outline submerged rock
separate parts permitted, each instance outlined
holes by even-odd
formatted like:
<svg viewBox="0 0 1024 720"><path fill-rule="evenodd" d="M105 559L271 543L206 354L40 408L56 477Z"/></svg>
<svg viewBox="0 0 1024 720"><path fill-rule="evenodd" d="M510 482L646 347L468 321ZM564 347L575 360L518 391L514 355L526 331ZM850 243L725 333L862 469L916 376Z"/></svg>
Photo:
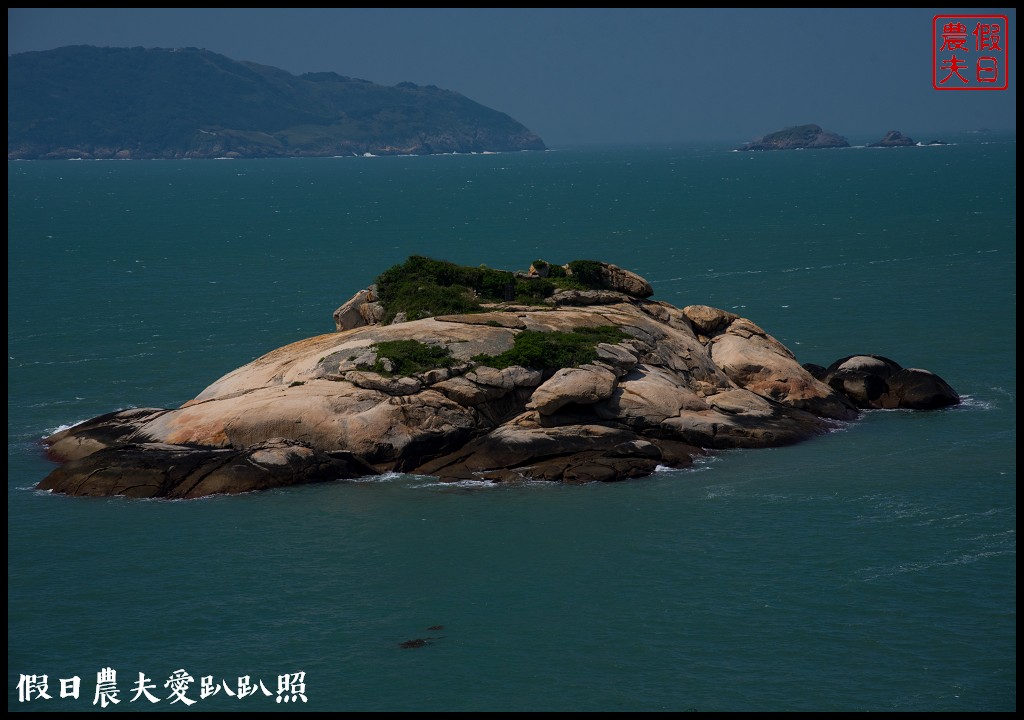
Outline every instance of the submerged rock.
<svg viewBox="0 0 1024 720"><path fill-rule="evenodd" d="M770 447L806 440L858 415L862 408L935 408L958 402L958 395L940 378L924 370L907 370L881 356L849 356L827 367L800 365L791 351L753 322L723 310L695 304L682 309L643 297L649 284L627 278L632 294L610 290L596 303L487 303L474 313L444 315L403 322L358 324L372 294L336 313L338 327L357 326L289 344L232 371L177 409L134 409L107 414L51 436L45 440L50 457L62 463L38 487L67 494L184 498L354 477L393 470L438 476L443 480L472 479L506 483L532 479L577 483L620 480L651 474L658 466L686 467L696 455L713 449ZM571 353L557 344L562 337L574 339ZM589 348L578 343L593 336Z"/></svg>

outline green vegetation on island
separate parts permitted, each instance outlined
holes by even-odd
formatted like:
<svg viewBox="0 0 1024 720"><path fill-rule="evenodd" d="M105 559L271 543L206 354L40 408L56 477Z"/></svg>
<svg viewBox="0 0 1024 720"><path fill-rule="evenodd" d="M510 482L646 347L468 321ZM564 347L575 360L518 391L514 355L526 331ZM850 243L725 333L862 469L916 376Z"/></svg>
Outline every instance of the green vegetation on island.
<svg viewBox="0 0 1024 720"><path fill-rule="evenodd" d="M580 327L570 332L553 331L547 332L525 330L516 335L513 348L496 356L480 355L473 357L473 361L497 369L518 366L539 370L549 370L584 365L597 359L596 346L601 343L616 344L631 337L614 326Z"/></svg>
<svg viewBox="0 0 1024 720"><path fill-rule="evenodd" d="M451 262L420 256L411 256L403 263L393 266L376 278L377 293L384 310L383 324L391 323L399 313L404 313L407 321L440 315L483 312L482 303L509 302L525 305L541 305L558 289L602 289L606 287L598 261L581 260L568 263L568 269L539 260L534 262L535 271L542 264L548 271L548 278L484 267L461 266Z"/></svg>
<svg viewBox="0 0 1024 720"><path fill-rule="evenodd" d="M593 362L597 359L596 346L601 343L616 344L631 337L615 326L576 327L571 332L522 330L515 337L513 347L498 355L479 354L471 359L475 363L498 369L516 366L545 371L578 366ZM435 369L451 367L457 363L448 347L408 339L378 342L372 345L378 359L372 364L360 365L359 369L371 371L386 376L409 376Z"/></svg>
<svg viewBox="0 0 1024 720"><path fill-rule="evenodd" d="M448 347L428 344L413 340L380 341L374 345L377 356L377 361L366 369L388 376L394 375L407 376L437 368L450 367L456 363Z"/></svg>

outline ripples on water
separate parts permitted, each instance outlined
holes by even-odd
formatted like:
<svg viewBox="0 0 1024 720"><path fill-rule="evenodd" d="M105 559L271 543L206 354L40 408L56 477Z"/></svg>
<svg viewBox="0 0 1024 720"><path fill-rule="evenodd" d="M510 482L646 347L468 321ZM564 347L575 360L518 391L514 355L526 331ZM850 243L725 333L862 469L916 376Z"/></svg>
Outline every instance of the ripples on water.
<svg viewBox="0 0 1024 720"><path fill-rule="evenodd" d="M305 671L310 710L1007 710L1015 708L1015 340L1015 145L965 143L947 148L749 155L718 148L617 149L516 155L275 161L9 164L9 408L8 581L9 709L18 709L15 673L81 676L86 695L99 668L116 667L124 694L139 671L164 680L173 670L229 678ZM381 271L415 253L512 270L534 260L606 259L647 276L661 300L737 309L797 352L800 361L826 364L851 353L872 352L939 373L963 394L961 406L936 413L872 412L811 442L772 450L724 452L698 459L693 468L611 485L440 483L433 478L395 474L234 497L175 502L59 497L30 489L53 468L41 453L40 437L116 408L179 405L224 373L284 343L333 330L331 311ZM409 650L398 645L444 624L443 640ZM219 696L196 707L238 710L240 701ZM53 709L90 709L83 700L53 700ZM950 194L950 167L968 192ZM277 709L270 700L249 699L251 709Z"/></svg>

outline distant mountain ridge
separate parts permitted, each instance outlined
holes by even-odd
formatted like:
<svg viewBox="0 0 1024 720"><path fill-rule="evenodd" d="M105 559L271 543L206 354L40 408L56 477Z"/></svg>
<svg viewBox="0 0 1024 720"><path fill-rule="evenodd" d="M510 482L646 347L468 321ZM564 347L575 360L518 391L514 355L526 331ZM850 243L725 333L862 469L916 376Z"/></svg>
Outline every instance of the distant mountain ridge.
<svg viewBox="0 0 1024 720"><path fill-rule="evenodd" d="M19 53L8 57L8 159L91 158L188 158L424 154L547 149L541 139L513 118L446 89L405 83L389 87L324 71L296 76L278 68L234 60L202 48L161 49L70 46L48 51Z"/></svg>

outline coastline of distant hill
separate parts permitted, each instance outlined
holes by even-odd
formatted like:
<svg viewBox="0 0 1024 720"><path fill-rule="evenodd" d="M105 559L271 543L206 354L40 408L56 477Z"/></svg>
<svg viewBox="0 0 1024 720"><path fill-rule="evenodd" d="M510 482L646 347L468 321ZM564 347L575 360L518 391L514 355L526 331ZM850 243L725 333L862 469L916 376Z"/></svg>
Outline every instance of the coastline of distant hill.
<svg viewBox="0 0 1024 720"><path fill-rule="evenodd" d="M303 157L499 152L547 149L543 141L518 121L450 90L404 82L390 87L325 71L296 76L275 67L234 60L204 49L123 48L71 46L48 51L19 53L8 57L8 159L202 158Z"/></svg>

